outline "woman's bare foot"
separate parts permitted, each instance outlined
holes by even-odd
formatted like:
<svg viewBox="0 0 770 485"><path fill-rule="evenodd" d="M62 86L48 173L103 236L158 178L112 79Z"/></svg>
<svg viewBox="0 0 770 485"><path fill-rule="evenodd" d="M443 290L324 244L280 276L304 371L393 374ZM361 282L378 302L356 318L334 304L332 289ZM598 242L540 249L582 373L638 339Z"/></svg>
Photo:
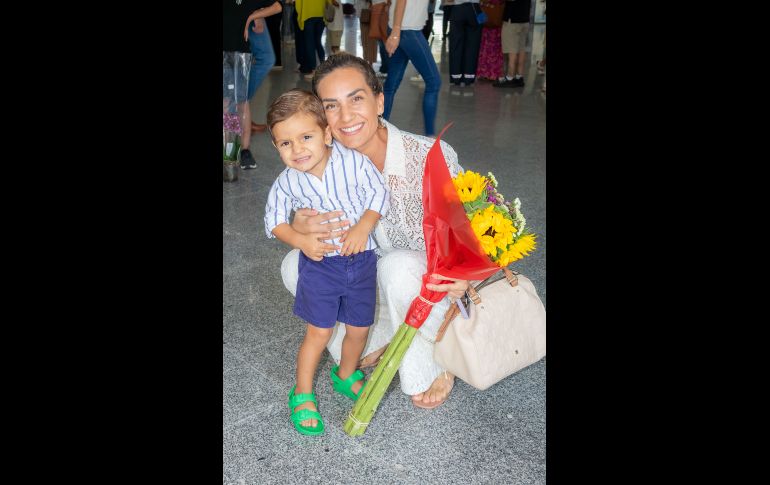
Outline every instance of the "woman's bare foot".
<svg viewBox="0 0 770 485"><path fill-rule="evenodd" d="M418 407L426 409L431 409L443 404L446 400L453 387L455 376L445 371L436 378L429 389L422 393L418 393L412 397L413 404Z"/></svg>
<svg viewBox="0 0 770 485"><path fill-rule="evenodd" d="M364 368L373 367L377 365L382 355L387 349L389 344L369 354L359 361L358 368L360 369Z"/></svg>

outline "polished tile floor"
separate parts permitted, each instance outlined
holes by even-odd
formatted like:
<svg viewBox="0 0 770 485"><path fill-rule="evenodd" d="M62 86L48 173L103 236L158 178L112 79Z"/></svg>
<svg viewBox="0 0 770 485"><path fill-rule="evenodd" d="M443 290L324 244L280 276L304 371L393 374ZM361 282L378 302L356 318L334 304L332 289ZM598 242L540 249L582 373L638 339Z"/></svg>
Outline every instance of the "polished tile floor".
<svg viewBox="0 0 770 485"><path fill-rule="evenodd" d="M317 376L316 392L327 427L326 435L314 438L298 435L289 424L286 396L293 383L296 352L303 335L303 323L291 313L293 300L280 279L280 263L289 248L265 236L262 223L265 201L270 185L283 166L266 134L255 134L250 147L259 164L257 170L241 171L238 182L223 183L223 484L308 483L480 483L545 484L546 420L545 416L546 358L482 392L458 380L447 403L434 410L415 409L394 381L365 436L353 439L342 432L342 424L351 406L349 401L332 391L328 376L332 361L327 353L322 359ZM441 16L436 16L431 48L443 77L436 126L455 123L443 137L457 152L464 169L495 173L505 196L520 198L528 224L538 235L538 250L514 266L531 279L546 304L546 261L545 96L539 91L543 81L530 58L525 88L499 89L482 80L472 87L449 87L448 77L448 43L440 38ZM263 121L268 103L283 91L295 87L309 89L310 85L294 72L294 45L283 44L284 70L271 72L251 102L255 120ZM422 133L421 95L424 84L408 79L417 74L411 64L397 93L391 121L404 130ZM361 54L357 19L346 18L342 49ZM535 25L530 34L530 52L535 60L542 56L543 25Z"/></svg>

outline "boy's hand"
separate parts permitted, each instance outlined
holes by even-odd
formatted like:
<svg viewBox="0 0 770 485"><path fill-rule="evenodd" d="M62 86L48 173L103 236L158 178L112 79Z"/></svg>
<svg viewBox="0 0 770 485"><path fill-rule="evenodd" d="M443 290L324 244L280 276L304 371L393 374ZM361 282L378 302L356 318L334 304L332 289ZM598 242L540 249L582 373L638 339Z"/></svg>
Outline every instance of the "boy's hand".
<svg viewBox="0 0 770 485"><path fill-rule="evenodd" d="M318 238L312 234L307 235L302 235L298 247L308 258L314 261L321 261L326 253L339 249L339 247L328 243Z"/></svg>
<svg viewBox="0 0 770 485"><path fill-rule="evenodd" d="M366 247L370 230L360 223L352 226L344 236L339 239L343 244L342 248L340 251L341 255L346 256L353 254L357 254L364 251Z"/></svg>

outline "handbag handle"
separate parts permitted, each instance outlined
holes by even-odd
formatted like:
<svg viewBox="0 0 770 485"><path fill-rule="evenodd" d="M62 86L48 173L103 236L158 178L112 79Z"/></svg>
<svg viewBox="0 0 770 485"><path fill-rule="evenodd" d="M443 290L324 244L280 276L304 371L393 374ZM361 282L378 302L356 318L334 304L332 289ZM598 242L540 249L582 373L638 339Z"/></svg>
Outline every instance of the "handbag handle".
<svg viewBox="0 0 770 485"><path fill-rule="evenodd" d="M435 342L440 342L442 339L449 325L459 313L460 311L457 304L452 304L446 312L444 316L444 319L436 335ZM482 287L487 285L491 278L500 273L496 271L493 275L477 284L475 287L471 286L470 285L466 293L476 306L481 303L481 298L477 291ZM518 285L517 273L510 271L507 267L503 267L501 270L511 287L514 287ZM493 281L495 282L500 279Z"/></svg>

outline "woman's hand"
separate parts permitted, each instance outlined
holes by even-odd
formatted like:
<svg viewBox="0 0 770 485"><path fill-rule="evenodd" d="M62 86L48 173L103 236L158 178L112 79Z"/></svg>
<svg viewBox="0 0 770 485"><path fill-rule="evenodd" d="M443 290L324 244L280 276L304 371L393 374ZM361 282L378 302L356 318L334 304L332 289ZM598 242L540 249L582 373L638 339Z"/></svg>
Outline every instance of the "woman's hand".
<svg viewBox="0 0 770 485"><path fill-rule="evenodd" d="M469 286L469 280L463 280L447 277L437 274L433 274L432 277L441 280L448 280L452 283L440 284L426 284L426 288L433 291L446 292L450 299L458 299L464 296L465 292Z"/></svg>
<svg viewBox="0 0 770 485"><path fill-rule="evenodd" d="M316 238L325 239L333 239L340 237L346 233L344 229L350 226L350 221L346 220L327 222L333 219L344 216L344 212L339 210L320 214L317 210L304 208L296 211L291 227L296 231L302 234L314 234Z"/></svg>
<svg viewBox="0 0 770 485"><path fill-rule="evenodd" d="M340 249L339 247L328 243L309 234L307 235L302 235L299 245L299 249L305 254L305 256L314 261L321 261L326 253Z"/></svg>
<svg viewBox="0 0 770 485"><path fill-rule="evenodd" d="M256 18L253 22L252 30L256 33L262 33L264 30L264 26L262 18ZM247 21L246 26L244 30L244 39L247 43L249 40L249 26L253 21Z"/></svg>
<svg viewBox="0 0 770 485"><path fill-rule="evenodd" d="M400 37L398 32L393 31L386 41L385 46L387 52L391 58L398 47L400 42Z"/></svg>

